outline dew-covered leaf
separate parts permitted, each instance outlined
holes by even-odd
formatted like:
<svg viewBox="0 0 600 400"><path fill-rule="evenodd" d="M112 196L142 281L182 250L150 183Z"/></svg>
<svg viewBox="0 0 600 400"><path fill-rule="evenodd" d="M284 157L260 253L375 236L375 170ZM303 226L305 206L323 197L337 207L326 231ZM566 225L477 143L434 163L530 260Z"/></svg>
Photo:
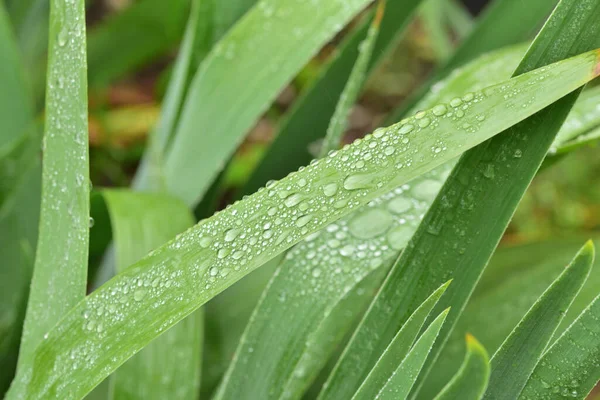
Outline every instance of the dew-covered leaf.
<svg viewBox="0 0 600 400"><path fill-rule="evenodd" d="M411 349L428 316L439 299L443 294L450 283L448 282L435 291L427 300L416 309L391 342L352 398L354 400L367 400L376 398L379 393L394 374L398 366L407 355Z"/></svg>
<svg viewBox="0 0 600 400"><path fill-rule="evenodd" d="M597 52L592 51L512 79L418 114L392 127L381 129L275 183L203 221L127 269L75 306L51 332L36 351L34 362L23 373L26 392L30 398L50 398L57 395L78 397L88 392L108 374L157 336L245 275L303 239L379 196L454 158L464 151L545 107L584 84L597 73ZM83 315L87 312L96 312L101 308L102 333L87 331ZM160 282L135 300L130 290L133 281L156 281ZM71 356L86 361L73 370ZM527 98L527 107L514 105L523 103ZM367 230L357 235L373 234Z"/></svg>
<svg viewBox="0 0 600 400"><path fill-rule="evenodd" d="M561 397L569 397L584 400L600 379L600 328L598 322L600 318L600 297L597 297L583 312L561 337L548 349L536 367L520 395L519 399L525 400L530 399L555 399Z"/></svg>
<svg viewBox="0 0 600 400"><path fill-rule="evenodd" d="M487 387L490 374L489 358L486 349L471 335L467 333L466 340L467 353L460 368L451 380L433 400L477 400L481 399Z"/></svg>
<svg viewBox="0 0 600 400"><path fill-rule="evenodd" d="M10 391L11 395L19 398L27 384L24 374L31 364L35 348L45 340L49 331L67 311L84 298L86 292L89 230L89 181L88 158L87 91L85 32L85 1L58 0L52 3L50 18L48 76L42 174L42 200L40 216L39 235L32 280L20 350L17 377Z"/></svg>
<svg viewBox="0 0 600 400"><path fill-rule="evenodd" d="M407 355L400 363L397 368L384 385L375 398L379 400L398 400L407 398L420 373L446 319L449 309L442 312L430 325L416 342Z"/></svg>
<svg viewBox="0 0 600 400"><path fill-rule="evenodd" d="M574 299L584 284L590 272L594 259L594 247L590 240L579 252L565 270L540 297L498 349L491 360L491 375L484 399L514 399L518 397L543 354L556 330Z"/></svg>

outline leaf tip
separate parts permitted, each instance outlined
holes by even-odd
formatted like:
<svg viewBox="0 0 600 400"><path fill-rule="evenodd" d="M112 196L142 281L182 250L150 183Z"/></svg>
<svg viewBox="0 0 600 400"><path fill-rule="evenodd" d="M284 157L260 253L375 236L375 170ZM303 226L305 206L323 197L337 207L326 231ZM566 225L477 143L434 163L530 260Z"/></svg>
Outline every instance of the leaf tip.
<svg viewBox="0 0 600 400"><path fill-rule="evenodd" d="M595 257L595 247L593 242L590 238L584 245L581 251L582 254L589 255L593 260Z"/></svg>
<svg viewBox="0 0 600 400"><path fill-rule="evenodd" d="M375 15L373 22L374 25L378 27L381 23L381 21L383 17L385 9L385 0L380 0L378 3Z"/></svg>

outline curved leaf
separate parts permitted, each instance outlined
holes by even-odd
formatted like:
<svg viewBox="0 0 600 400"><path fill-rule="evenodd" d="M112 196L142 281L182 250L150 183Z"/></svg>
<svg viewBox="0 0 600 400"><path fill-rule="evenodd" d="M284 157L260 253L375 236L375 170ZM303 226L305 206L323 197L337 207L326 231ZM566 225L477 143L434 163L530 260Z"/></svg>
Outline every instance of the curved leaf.
<svg viewBox="0 0 600 400"><path fill-rule="evenodd" d="M433 400L477 400L481 399L487 387L490 374L489 358L485 349L473 336L468 334L466 337L467 349L467 353L463 362L459 370L453 378Z"/></svg>

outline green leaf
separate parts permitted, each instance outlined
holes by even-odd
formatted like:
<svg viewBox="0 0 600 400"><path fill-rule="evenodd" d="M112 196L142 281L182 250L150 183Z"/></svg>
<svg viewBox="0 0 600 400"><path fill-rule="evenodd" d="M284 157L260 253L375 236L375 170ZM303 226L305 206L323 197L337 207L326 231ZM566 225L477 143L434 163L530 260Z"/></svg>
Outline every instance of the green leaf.
<svg viewBox="0 0 600 400"><path fill-rule="evenodd" d="M485 349L472 335L468 334L466 338L467 353L462 365L456 374L452 379L435 398L434 400L477 400L481 399L485 392L490 375L489 357Z"/></svg>
<svg viewBox="0 0 600 400"><path fill-rule="evenodd" d="M353 374L355 382L361 380L375 363L377 355L381 353L413 310L433 290L451 277L455 283L440 303L439 308L452 306L449 322L441 334L444 339L437 344L428 365L434 360L460 312L463 308L505 229L526 188L538 169L555 136L576 98L575 94L558 102L549 108L463 155L401 256L400 261L390 273L346 351L330 378L325 394L345 399L352 388L341 384L341 377L347 379ZM594 46L600 36L600 9L595 9L594 1L578 2L563 1L531 47L524 61L535 60L541 65ZM571 38L560 42L550 39L558 34ZM464 101L458 98L454 104ZM523 72L523 66L517 72Z"/></svg>
<svg viewBox="0 0 600 400"><path fill-rule="evenodd" d="M367 377L352 398L353 400L366 399L374 399L381 390L395 373L399 362L405 358L411 349L428 316L451 282L447 282L439 288L424 302L418 307L399 331L379 359Z"/></svg>
<svg viewBox="0 0 600 400"><path fill-rule="evenodd" d="M387 119L390 124L403 118L435 83L443 79L458 67L489 51L516 44L530 38L540 24L545 20L557 3L557 0L532 0L525 2L518 0L494 0L478 19L470 34L460 45L449 60L431 76L425 84L408 98L397 110L393 111Z"/></svg>
<svg viewBox="0 0 600 400"><path fill-rule="evenodd" d="M392 127L380 130L258 192L205 220L127 269L79 303L49 334L47 339L37 349L34 362L21 374L32 379L26 387L29 398L50 397L58 395L81 396L88 392L108 374L154 338L239 279L304 238L380 195L455 157L461 152L537 111L580 86L592 77L598 62L596 52L589 53L560 62L542 71L531 72L466 97L459 113L450 106L444 106L445 114L440 116L440 107L420 114ZM164 284L151 289L138 301L132 298L129 289L133 281L158 279ZM98 317L103 326L103 332L92 332L84 328L85 311L97 313L99 307L105 313ZM508 104L527 102L527 107L497 108L505 102L504 95L519 88ZM91 361L80 364L79 369L72 369L71 354L81 360L92 354ZM463 130L466 120L472 123L465 135ZM453 119L455 112L465 117ZM412 159L413 150L421 155ZM484 114L483 122L476 118Z"/></svg>
<svg viewBox="0 0 600 400"><path fill-rule="evenodd" d="M216 45L201 66L193 80L183 108L179 125L166 158L166 178L168 191L191 205L197 204L222 168L224 162L233 152L247 132L281 89L331 36L335 34L355 15L368 4L368 0L353 0L341 2L326 2L315 8L311 2L299 2L295 0L264 0L253 7ZM197 171L203 171L200 180ZM204 150L199 156L198 149Z"/></svg>
<svg viewBox="0 0 600 400"><path fill-rule="evenodd" d="M384 14L385 0L380 0L366 36L359 46L359 54L342 93L340 97L329 125L321 148L320 157L326 156L329 151L338 149L342 140L344 132L346 131L349 114L357 99L364 82L366 73L376 41L379 31L380 24Z"/></svg>
<svg viewBox="0 0 600 400"><path fill-rule="evenodd" d="M444 18L446 10L446 5L450 2L446 0L426 0L421 7L420 14L422 24L428 38L429 45L433 51L436 61L445 61L453 54L453 48L452 39L446 26Z"/></svg>
<svg viewBox="0 0 600 400"><path fill-rule="evenodd" d="M541 358L553 335L575 297L585 282L590 272L594 258L594 247L590 240L579 252L572 262L544 293L533 306L496 352L491 360L491 374L489 384L484 399L513 399L517 398L527 382L536 365Z"/></svg>
<svg viewBox="0 0 600 400"><path fill-rule="evenodd" d="M105 86L113 80L130 72L163 54L178 42L183 32L182 28L189 11L189 0L172 0L167 2L162 0L141 0L89 32L88 43L88 55L90 86Z"/></svg>
<svg viewBox="0 0 600 400"><path fill-rule="evenodd" d="M520 399L552 399L563 398L567 396L584 400L600 379L600 373L598 348L600 347L600 334L597 321L600 317L600 297L597 297L569 328L545 353L541 360L537 365L520 395Z"/></svg>
<svg viewBox="0 0 600 400"><path fill-rule="evenodd" d="M308 149L310 144L324 137L332 116L359 54L359 46L367 35L371 19L369 14L340 46L315 82L295 101L292 109L282 123L274 140L261 162L241 191L240 195L253 193L270 180L283 178L289 173L310 162L313 158ZM407 26L420 0L409 0L407 1L389 1L386 7L366 75L370 75L389 52Z"/></svg>
<svg viewBox="0 0 600 400"><path fill-rule="evenodd" d="M214 29L216 37L221 37L249 10L257 3L257 0L230 0L226 2L221 1L209 0L214 2L214 11L215 19L214 23L215 25Z"/></svg>
<svg viewBox="0 0 600 400"><path fill-rule="evenodd" d="M446 309L436 318L417 341L406 357L400 364L375 398L382 400L393 400L406 399L416 381L446 319L449 309Z"/></svg>
<svg viewBox="0 0 600 400"><path fill-rule="evenodd" d="M198 310L153 341L149 345L119 368L112 377L112 398L143 399L196 399L199 388L201 347L202 337L202 312ZM137 193L124 190L104 190L103 194L108 205L115 243L117 271L121 271L127 266L136 262L150 251L166 242L180 232L193 225L194 219L188 208L183 202L165 195ZM132 288L134 298L155 283L140 281L137 288ZM89 316L91 326L86 326L90 330L102 330L96 324L94 316Z"/></svg>
<svg viewBox="0 0 600 400"><path fill-rule="evenodd" d="M473 18L470 13L460 1L455 0L451 0L443 3L446 11L446 16L449 25L459 38L459 39L463 39L470 34L474 26Z"/></svg>
<svg viewBox="0 0 600 400"><path fill-rule="evenodd" d="M451 378L458 367L460 356L465 352L464 337L467 332L472 332L486 344L486 348L492 352L496 351L522 318L552 282L564 271L564 267L571 261L571 255L577 252L583 239L576 235L571 240L554 240L515 246L503 246L495 253L467 306L458 321L447 343L427 378L419 395L418 399L431 399ZM571 306L557 331L557 335L563 332L596 296L600 282L600 260L596 259L592 272L581 291Z"/></svg>
<svg viewBox="0 0 600 400"><path fill-rule="evenodd" d="M32 360L35 348L45 339L48 332L68 310L85 297L86 286L89 228L89 182L88 159L87 93L85 33L85 16L84 1L58 0L52 3L50 18L48 77L42 182L42 200L40 216L39 237L32 280L19 357L18 372L27 369ZM26 385L26 380L18 379L10 391L18 394Z"/></svg>

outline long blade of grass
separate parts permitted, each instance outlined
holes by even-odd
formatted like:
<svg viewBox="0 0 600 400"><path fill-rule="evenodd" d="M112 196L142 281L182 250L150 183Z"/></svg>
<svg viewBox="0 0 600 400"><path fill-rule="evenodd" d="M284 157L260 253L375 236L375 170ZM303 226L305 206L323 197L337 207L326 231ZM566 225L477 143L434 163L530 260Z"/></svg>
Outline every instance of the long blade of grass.
<svg viewBox="0 0 600 400"><path fill-rule="evenodd" d="M118 14L96 28L90 31L88 42L88 57L90 86L103 86L143 65L149 61L164 53L180 39L183 32L184 21L189 13L189 0L173 0L166 2L162 0L143 0L133 4L123 12Z"/></svg>
<svg viewBox="0 0 600 400"><path fill-rule="evenodd" d="M435 291L426 301L419 306L399 331L362 384L352 398L353 400L366 399L374 399L388 381L394 374L399 364L407 355L411 349L431 311L450 283L448 282Z"/></svg>
<svg viewBox="0 0 600 400"><path fill-rule="evenodd" d="M600 379L600 365L598 361L600 344L600 334L598 324L600 317L600 297L597 297L560 338L552 346L544 355L536 367L520 395L519 399L526 399L530 398L541 399L562 397L566 396L584 400Z"/></svg>
<svg viewBox="0 0 600 400"><path fill-rule="evenodd" d="M431 324L417 341L406 357L400 364L375 398L383 400L393 400L406 399L410 392L418 377L446 319L449 309L442 312Z"/></svg>
<svg viewBox="0 0 600 400"><path fill-rule="evenodd" d="M445 9L449 1L445 0L427 0L421 5L420 16L421 22L428 38L429 45L433 52L436 61L443 62L447 60L453 53L453 46L451 37L446 25L444 16L446 11Z"/></svg>
<svg viewBox="0 0 600 400"><path fill-rule="evenodd" d="M443 183L452 166L453 161L382 196L345 218L337 221L318 234L298 244L286 257L267 288L243 339L243 345L238 350L239 355L230 366L230 382L241 385L251 365L262 365L261 383L293 369L293 376L308 377L325 362L335 345L317 355L307 350L307 342L328 341L329 336L318 337L317 330L328 331L323 327L330 324L339 328L338 320L345 320L345 314L337 314L332 309L351 288L374 268L388 270L390 264L406 244ZM489 74L511 75L504 65L518 65L518 56L525 52L521 48L483 57L471 68L465 68L464 73L458 74L449 79L438 92L425 98L418 108L423 109L431 107L438 102L448 103L462 91L469 91L481 86L485 80L482 65ZM270 344L278 340L279 345L262 347L258 345L264 336L271 337ZM309 358L321 360L321 364L304 361ZM280 301L282 295L295 301ZM315 296L305 296L309 290ZM273 376L268 371L275 371Z"/></svg>
<svg viewBox="0 0 600 400"><path fill-rule="evenodd" d="M359 46L367 35L371 19L366 19L356 28L344 42L312 86L295 102L294 106L279 128L275 138L261 162L241 191L240 195L253 193L270 180L283 178L289 173L310 162L313 157L308 150L309 144L324 137L332 116L359 54ZM397 41L407 26L420 0L409 0L407 1L389 1L386 7L366 75L370 75Z"/></svg>
<svg viewBox="0 0 600 400"><path fill-rule="evenodd" d="M483 14L477 21L469 36L463 41L449 60L431 76L425 84L408 98L398 109L391 113L387 119L390 123L400 120L422 97L435 83L443 79L458 67L468 62L478 56L492 50L519 43L529 38L543 22L557 4L557 0L535 0L524 2L517 0L494 0L486 9Z"/></svg>
<svg viewBox="0 0 600 400"><path fill-rule="evenodd" d="M532 114L579 87L598 73L598 53L594 51L555 64L541 71L534 71L468 96L462 103L460 112L449 105L444 107L445 113L429 110L389 128L382 129L303 169L210 217L130 267L79 303L49 334L37 350L34 363L21 373L32 380L22 388L32 398L56 396L60 392L77 397L85 394L116 368L155 337L248 273L304 238L380 195L454 158L460 153ZM163 284L148 289L138 300L132 301L129 290L133 280L153 281L158 278ZM87 311L95 313L100 306L106 313L99 317L103 326L103 332L89 331L83 325L83 314ZM76 370L71 369L70 353L79 359L92 354L91 360ZM518 92L506 104L504 97L518 88ZM513 101L522 105L527 98L527 107L512 107ZM472 121L470 126L464 134L465 121ZM509 105L500 113L498 105ZM412 158L415 151L419 158Z"/></svg>
<svg viewBox="0 0 600 400"><path fill-rule="evenodd" d="M579 252L568 267L564 271L543 294L523 318L494 355L491 360L491 374L489 384L483 399L514 399L518 397L543 354L560 322L589 275L594 259L594 247L590 240Z"/></svg>
<svg viewBox="0 0 600 400"><path fill-rule="evenodd" d="M214 31L216 37L221 37L249 10L259 1L257 0L233 0L225 2L212 0L214 3Z"/></svg>
<svg viewBox="0 0 600 400"><path fill-rule="evenodd" d="M129 360L116 371L112 378L111 398L120 399L195 399L199 393L202 331L202 312L198 310L154 340L145 348ZM118 272L137 261L153 249L161 245L194 223L194 218L184 203L167 195L137 193L123 190L106 190L102 192L106 200L114 233L117 265ZM137 288L132 288L134 298L148 287L158 283L147 281L140 281ZM101 330L92 315L87 330Z"/></svg>
<svg viewBox="0 0 600 400"><path fill-rule="evenodd" d="M469 35L474 27L474 22L473 18L469 12L461 2L456 0L449 0L443 4L446 12L446 16L449 25L459 38L459 39L463 39Z"/></svg>
<svg viewBox="0 0 600 400"><path fill-rule="evenodd" d="M366 37L359 47L359 54L335 110L327 130L321 149L320 157L326 156L329 151L337 149L341 142L344 133L347 127L348 117L351 110L358 97L360 91L363 85L367 69L379 31L380 24L384 14L385 4L385 0L379 0L376 12L371 23Z"/></svg>
<svg viewBox="0 0 600 400"><path fill-rule="evenodd" d="M67 311L84 298L86 289L87 264L89 231L89 186L88 153L86 51L85 44L85 14L84 1L58 0L52 3L50 17L48 77L42 182L42 199L37 250L19 357L18 370L27 368L33 357L34 350L46 337L49 330ZM22 379L15 381L13 388L18 391L27 382Z"/></svg>
<svg viewBox="0 0 600 400"><path fill-rule="evenodd" d="M485 349L472 335L468 334L466 340L467 353L463 362L459 370L452 379L435 398L434 400L477 400L481 399L487 387L489 379L490 373L489 357Z"/></svg>
<svg viewBox="0 0 600 400"><path fill-rule="evenodd" d="M459 364L460 357L465 351L463 336L469 332L473 332L485 343L488 351L495 352L527 312L547 288L560 274L571 259L571 255L579 250L582 239L576 236L573 240L557 240L500 248L495 254L484 274L467 306L458 321L447 343L423 385L423 389L419 393L418 399L432 399L452 377ZM563 333L566 329L596 296L600 282L600 260L596 258L592 271L581 291L569 309L560 326L557 330L557 334Z"/></svg>
<svg viewBox="0 0 600 400"><path fill-rule="evenodd" d="M450 176L401 257L400 262L391 272L324 389L323 396L346 397L352 388L340 383L350 375L355 375L355 381L363 378L413 309L414 305L440 284L451 277L460 282L448 290L449 296L440 303L454 307L442 336L446 337L465 304L525 190L537 170L577 96L574 94L496 138L464 154ZM522 64L517 73L596 46L599 35L600 6L596 1L578 2L563 1L549 20L524 59L529 65ZM555 35L570 37L570 41L552 42ZM437 343L431 361L441 347L443 340Z"/></svg>
<svg viewBox="0 0 600 400"><path fill-rule="evenodd" d="M166 176L168 191L184 200L189 205L197 204L223 166L223 161L231 155L247 131L271 102L277 93L326 41L364 7L368 4L368 0L354 0L339 2L324 2L317 7L311 2L300 2L293 0L263 0L250 10L223 38L213 49L194 77L183 109L179 125L166 158ZM261 60L270 60L268 69ZM203 171L200 179L197 171ZM221 82L228 82L224 88Z"/></svg>

